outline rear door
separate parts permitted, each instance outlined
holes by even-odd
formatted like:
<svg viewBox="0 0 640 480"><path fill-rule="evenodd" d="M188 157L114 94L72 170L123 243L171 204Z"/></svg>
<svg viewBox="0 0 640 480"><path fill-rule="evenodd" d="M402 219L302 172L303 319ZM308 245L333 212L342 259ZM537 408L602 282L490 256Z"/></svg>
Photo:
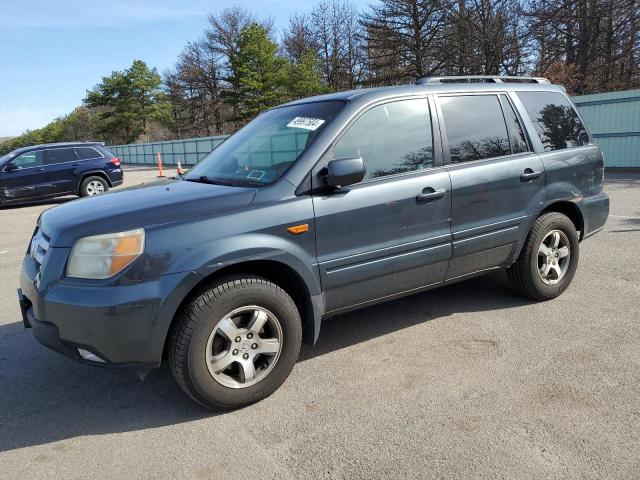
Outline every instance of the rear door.
<svg viewBox="0 0 640 480"><path fill-rule="evenodd" d="M4 199L9 201L36 197L42 194L42 183L46 182L43 161L43 151L30 151L22 154L14 159L0 171L0 186Z"/></svg>
<svg viewBox="0 0 640 480"><path fill-rule="evenodd" d="M80 162L76 156L73 148L57 148L45 150L44 162L47 181L43 186L43 190L48 194L55 194L76 193L75 190L77 180L73 172L79 167Z"/></svg>
<svg viewBox="0 0 640 480"><path fill-rule="evenodd" d="M452 279L508 263L525 237L532 219L540 209L544 199L545 173L541 159L534 153L518 115L509 96L504 93L439 95L438 100L446 162L452 184L452 221L453 251L447 278Z"/></svg>
<svg viewBox="0 0 640 480"><path fill-rule="evenodd" d="M366 178L360 183L334 191L313 195L316 224L317 253L327 311L331 312L412 291L444 280L451 251L449 218L451 212L449 175L434 151L440 150L439 135L433 135L429 102L425 97L389 102L371 107L359 117L337 141L328 154L332 159L362 157L367 170Z"/></svg>

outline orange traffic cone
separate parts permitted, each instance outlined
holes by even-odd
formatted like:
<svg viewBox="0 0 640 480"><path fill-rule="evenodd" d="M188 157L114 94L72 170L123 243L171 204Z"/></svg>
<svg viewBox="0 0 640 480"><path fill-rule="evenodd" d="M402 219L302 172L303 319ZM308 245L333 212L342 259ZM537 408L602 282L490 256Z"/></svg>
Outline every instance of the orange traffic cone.
<svg viewBox="0 0 640 480"><path fill-rule="evenodd" d="M178 160L177 163L177 174L178 176L182 176L184 172L183 171L180 160Z"/></svg>
<svg viewBox="0 0 640 480"><path fill-rule="evenodd" d="M158 178L162 178L165 177L163 173L162 162L161 155L159 151L157 153L158 177Z"/></svg>

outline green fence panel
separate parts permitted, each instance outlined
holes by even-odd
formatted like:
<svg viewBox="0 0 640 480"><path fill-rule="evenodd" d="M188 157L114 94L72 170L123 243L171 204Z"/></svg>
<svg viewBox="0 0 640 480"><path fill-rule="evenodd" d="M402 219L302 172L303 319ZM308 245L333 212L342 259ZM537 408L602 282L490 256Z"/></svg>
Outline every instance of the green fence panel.
<svg viewBox="0 0 640 480"><path fill-rule="evenodd" d="M600 146L603 152L606 167L640 168L640 90L629 90L627 91L578 96L572 98L585 122L594 142Z"/></svg>
<svg viewBox="0 0 640 480"><path fill-rule="evenodd" d="M145 143L125 145L117 145L109 146L109 149L122 160L123 164L128 165L157 165L157 153L160 152L163 165L176 165L178 161L185 165L192 165L196 163L218 146L228 137L227 135L219 136Z"/></svg>

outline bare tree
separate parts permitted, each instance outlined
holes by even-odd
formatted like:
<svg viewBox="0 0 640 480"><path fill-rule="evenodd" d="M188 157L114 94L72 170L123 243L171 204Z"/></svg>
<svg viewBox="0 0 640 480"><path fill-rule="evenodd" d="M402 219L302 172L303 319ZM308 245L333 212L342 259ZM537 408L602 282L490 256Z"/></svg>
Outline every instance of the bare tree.
<svg viewBox="0 0 640 480"><path fill-rule="evenodd" d="M289 24L283 33L281 42L284 55L295 63L299 63L305 53L310 51L318 54L319 46L314 36L311 23L309 16L305 15L294 14L289 20Z"/></svg>
<svg viewBox="0 0 640 480"><path fill-rule="evenodd" d="M371 5L370 10L363 15L362 24L366 30L369 56L369 65L373 68L382 68L390 72L385 81L389 83L400 81L413 80L436 73L448 62L443 54L444 48L445 28L450 20L450 6L448 0L381 0L379 4Z"/></svg>
<svg viewBox="0 0 640 480"><path fill-rule="evenodd" d="M360 26L355 6L347 1L329 0L321 0L312 11L310 17L310 26L313 39L317 47L318 54L322 62L324 79L329 88L337 90L353 88L361 82L362 72L362 55Z"/></svg>

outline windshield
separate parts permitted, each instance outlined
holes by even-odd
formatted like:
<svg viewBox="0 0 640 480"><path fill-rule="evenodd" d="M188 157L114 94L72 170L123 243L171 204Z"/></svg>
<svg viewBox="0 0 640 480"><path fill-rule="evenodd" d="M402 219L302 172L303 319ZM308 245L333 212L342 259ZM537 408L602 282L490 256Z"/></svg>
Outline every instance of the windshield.
<svg viewBox="0 0 640 480"><path fill-rule="evenodd" d="M235 186L261 186L269 184L281 177L285 172L299 157L344 106L343 101L327 101L276 108L263 113L225 141L202 160L185 175L186 180L208 183L217 183Z"/></svg>
<svg viewBox="0 0 640 480"><path fill-rule="evenodd" d="M3 156L0 156L0 165L2 165L7 162L11 160L16 154L15 151L11 151L13 152L8 153Z"/></svg>

